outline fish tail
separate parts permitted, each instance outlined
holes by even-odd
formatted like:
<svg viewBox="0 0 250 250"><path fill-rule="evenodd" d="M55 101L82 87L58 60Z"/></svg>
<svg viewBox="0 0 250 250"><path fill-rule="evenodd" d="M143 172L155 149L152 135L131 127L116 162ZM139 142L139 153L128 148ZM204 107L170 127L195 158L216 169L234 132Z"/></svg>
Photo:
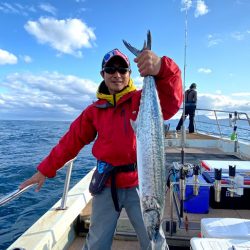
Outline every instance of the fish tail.
<svg viewBox="0 0 250 250"><path fill-rule="evenodd" d="M169 247L166 241L165 235L162 228L162 225L160 225L159 233L158 234L156 238L151 241L152 250L169 250Z"/></svg>
<svg viewBox="0 0 250 250"><path fill-rule="evenodd" d="M141 52L141 51L137 49L130 44L124 40L123 41L123 42L127 49L131 52L136 56L138 56Z"/></svg>
<svg viewBox="0 0 250 250"><path fill-rule="evenodd" d="M141 50L137 49L127 42L128 41L123 40L123 42L127 49L131 52L136 56L138 56L142 51L146 49L151 50L152 39L150 29L147 34L147 41L144 41L144 44L142 49Z"/></svg>

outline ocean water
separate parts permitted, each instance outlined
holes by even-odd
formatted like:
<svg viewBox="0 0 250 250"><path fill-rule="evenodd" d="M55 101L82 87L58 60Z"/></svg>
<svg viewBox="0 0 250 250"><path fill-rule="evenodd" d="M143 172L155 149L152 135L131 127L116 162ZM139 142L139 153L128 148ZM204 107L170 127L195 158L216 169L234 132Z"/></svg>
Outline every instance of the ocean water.
<svg viewBox="0 0 250 250"><path fill-rule="evenodd" d="M17 189L20 183L28 178L36 172L36 167L69 128L71 122L53 121L4 121L0 120L0 197L4 196L9 193ZM33 188L26 192L16 199L8 203L0 208L0 250L4 250L14 241L54 204L62 195L66 171L66 168L59 170L57 176L52 179L47 179L40 192L36 193ZM96 162L91 153L92 144L82 149L78 156L73 166L70 188L74 185L83 177L95 166ZM230 136L232 129L222 127L224 134ZM173 130L177 124L178 120L170 121L170 129ZM204 129L208 128L211 132L217 129L209 125L203 124ZM250 130L244 134L244 138L250 138Z"/></svg>
<svg viewBox="0 0 250 250"><path fill-rule="evenodd" d="M1 197L17 189L20 183L28 178L36 172L36 167L40 162L50 151L53 146L57 143L60 138L67 130L70 124L69 122L35 121L0 121L0 197ZM24 193L19 197L1 207L0 208L0 250L4 250L14 241L54 204L62 196L66 172L66 168L60 170L55 178L51 179L47 179L40 192L36 193L33 188ZM70 188L74 185L92 169L96 162L91 153L91 145L88 145L80 152L77 159L74 164L72 172L71 183Z"/></svg>

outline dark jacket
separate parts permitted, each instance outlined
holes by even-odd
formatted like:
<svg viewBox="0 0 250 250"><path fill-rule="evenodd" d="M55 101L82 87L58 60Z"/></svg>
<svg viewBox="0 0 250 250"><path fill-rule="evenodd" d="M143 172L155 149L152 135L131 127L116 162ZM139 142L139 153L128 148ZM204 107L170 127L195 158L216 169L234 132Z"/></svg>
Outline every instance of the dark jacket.
<svg viewBox="0 0 250 250"><path fill-rule="evenodd" d="M185 104L188 108L188 106L192 106L196 107L197 101L197 91L194 89L189 89L185 91Z"/></svg>

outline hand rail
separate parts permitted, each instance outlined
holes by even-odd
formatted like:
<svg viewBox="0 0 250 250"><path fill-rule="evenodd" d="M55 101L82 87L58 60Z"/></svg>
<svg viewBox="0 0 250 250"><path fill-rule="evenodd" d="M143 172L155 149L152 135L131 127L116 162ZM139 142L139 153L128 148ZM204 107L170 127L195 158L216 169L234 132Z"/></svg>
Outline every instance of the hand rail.
<svg viewBox="0 0 250 250"><path fill-rule="evenodd" d="M62 197L62 201L61 206L57 209L62 210L66 209L66 205L67 197L70 181L73 164L73 163L76 158L76 157L64 164L64 166L69 165L66 176L65 180L63 196ZM32 184L22 189L18 189L6 195L2 198L0 200L0 206L4 205L10 201L11 201L16 198L29 189L35 185L37 184Z"/></svg>
<svg viewBox="0 0 250 250"><path fill-rule="evenodd" d="M235 112L222 110L208 109L198 108L195 110L203 112L210 112L210 115L214 114L213 115L215 119L215 123L214 123L207 121L200 121L195 115L195 129L202 132L216 134L221 138L226 137L228 138L233 131L232 130L236 124L237 128L237 131L242 133L237 133L236 142L239 138L246 141L250 141L249 138L242 136L242 134L250 132L250 128L247 128L247 123L250 127L250 118L247 113L243 112L233 111ZM227 119L228 121L228 126L224 123L220 125L220 121L219 117L221 117L222 115L223 120ZM246 126L244 127L240 126L237 122L238 120L242 121L246 121ZM198 124L204 124L209 126L209 129L199 128ZM228 133L223 133L221 129L222 127L226 128L228 131Z"/></svg>
<svg viewBox="0 0 250 250"><path fill-rule="evenodd" d="M12 200L16 198L29 189L36 184L32 184L22 189L18 189L8 194L2 198L0 200L0 206L1 206Z"/></svg>

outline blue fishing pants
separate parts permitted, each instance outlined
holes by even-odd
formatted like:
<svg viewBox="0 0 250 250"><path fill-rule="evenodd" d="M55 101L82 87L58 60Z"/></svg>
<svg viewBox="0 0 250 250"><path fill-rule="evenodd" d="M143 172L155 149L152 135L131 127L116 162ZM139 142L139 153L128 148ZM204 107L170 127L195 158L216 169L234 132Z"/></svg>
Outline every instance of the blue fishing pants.
<svg viewBox="0 0 250 250"><path fill-rule="evenodd" d="M110 250L112 243L117 223L120 213L115 210L114 204L112 199L111 192L110 188L106 188L99 194L94 196L92 202L92 212L91 216L89 232L86 238L86 242L83 250ZM138 194L136 188L129 188L127 189L117 189L117 193L119 204L120 209L125 208L130 221L134 228L136 232L142 250L151 250L151 245L143 221L140 207L140 203Z"/></svg>

